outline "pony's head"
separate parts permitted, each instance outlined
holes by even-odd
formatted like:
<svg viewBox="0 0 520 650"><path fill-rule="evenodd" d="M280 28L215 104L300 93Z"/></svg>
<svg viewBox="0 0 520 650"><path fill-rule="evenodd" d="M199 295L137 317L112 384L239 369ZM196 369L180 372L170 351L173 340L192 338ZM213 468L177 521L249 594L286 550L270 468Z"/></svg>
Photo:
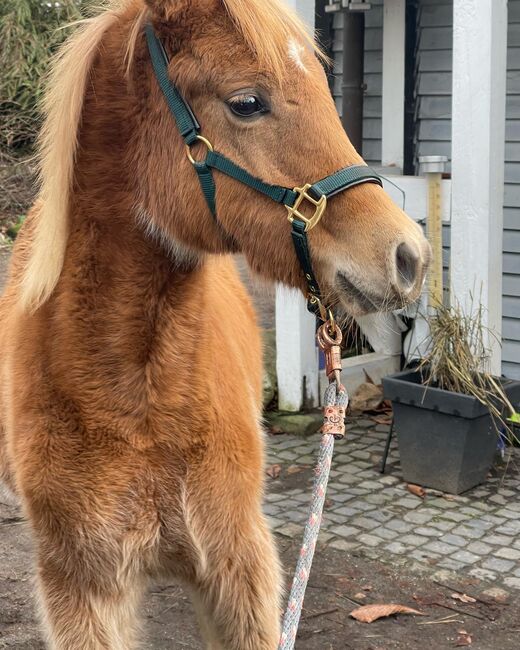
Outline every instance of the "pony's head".
<svg viewBox="0 0 520 650"><path fill-rule="evenodd" d="M286 209L232 178L216 172L216 219L210 212L172 116L155 77L143 32L147 21L151 22L170 60L168 74L192 108L202 128L202 134L224 155L266 182L291 188L314 182L345 166L363 163L342 128L328 86L319 50L296 16L277 0L145 0L134 0L113 12L113 19L106 20L90 59L92 92L102 98L104 82L109 97L117 97L118 113L111 128L115 129L125 115L124 164L117 169L126 193L132 193L133 214L128 214L181 255L195 256L241 250L254 270L269 279L304 288L305 282L292 246ZM429 247L419 227L397 207L379 186L364 183L330 199L319 225L308 233L313 265L322 289L356 315L400 305L419 296L429 258ZM52 106L48 108L46 149L52 150ZM49 289L27 290L28 302L44 298ZM191 150L195 158L205 155L202 145ZM84 112L79 137L90 122ZM103 124L110 124L110 114L102 115ZM88 41L89 26L79 38ZM83 88L90 92L84 72ZM111 111L109 101L102 110Z"/></svg>

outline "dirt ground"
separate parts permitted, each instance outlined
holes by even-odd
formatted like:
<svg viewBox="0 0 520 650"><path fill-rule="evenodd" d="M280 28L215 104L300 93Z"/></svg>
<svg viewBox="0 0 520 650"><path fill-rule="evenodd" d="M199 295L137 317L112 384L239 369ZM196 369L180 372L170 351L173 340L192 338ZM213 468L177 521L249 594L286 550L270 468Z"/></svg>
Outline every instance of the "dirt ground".
<svg viewBox="0 0 520 650"><path fill-rule="evenodd" d="M7 270L10 254L10 249L6 246L0 245L0 291L2 290L5 280L7 274Z"/></svg>
<svg viewBox="0 0 520 650"><path fill-rule="evenodd" d="M296 648L308 650L416 650L420 648L439 650L456 647L458 640L469 638L458 633L463 630L471 636L473 650L518 650L520 636L519 599L511 594L505 603L499 603L481 593L488 586L476 580L456 580L439 574L419 575L404 567L396 567L365 556L363 552L345 553L319 545L316 553ZM0 648L15 648L19 650L44 650L36 615L33 597L34 591L31 567L31 545L27 528L15 508L0 503ZM165 584L153 587L143 604L141 614L145 622L142 648L149 650L203 650L188 596L179 585ZM399 603L420 610L425 616L402 616L380 620L371 624L360 623L348 616L358 604ZM278 536L277 540L287 577L287 584L298 554L299 542ZM477 599L476 603L462 603L451 598L456 589Z"/></svg>

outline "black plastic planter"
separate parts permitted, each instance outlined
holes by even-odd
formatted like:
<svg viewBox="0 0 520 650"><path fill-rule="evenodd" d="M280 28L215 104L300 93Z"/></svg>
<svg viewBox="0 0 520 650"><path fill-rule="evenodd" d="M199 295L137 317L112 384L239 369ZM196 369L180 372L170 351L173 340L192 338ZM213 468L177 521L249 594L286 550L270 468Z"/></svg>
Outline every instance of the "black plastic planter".
<svg viewBox="0 0 520 650"><path fill-rule="evenodd" d="M394 414L394 424L397 435L404 481L450 493L459 494L485 481L497 447L497 433L488 409L473 397L423 385L420 371L408 370L383 378L384 397L392 401ZM520 382L501 379L502 387L515 408L520 401Z"/></svg>

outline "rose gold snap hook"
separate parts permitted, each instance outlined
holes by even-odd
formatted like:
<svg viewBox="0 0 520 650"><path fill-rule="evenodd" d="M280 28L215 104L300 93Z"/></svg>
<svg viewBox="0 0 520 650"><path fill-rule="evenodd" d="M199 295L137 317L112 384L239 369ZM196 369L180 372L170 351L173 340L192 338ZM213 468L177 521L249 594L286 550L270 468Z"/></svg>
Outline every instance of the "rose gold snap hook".
<svg viewBox="0 0 520 650"><path fill-rule="evenodd" d="M327 321L318 329L318 340L320 347L324 348L332 346L340 346L343 338L341 329L337 323L333 322Z"/></svg>
<svg viewBox="0 0 520 650"><path fill-rule="evenodd" d="M319 346L323 350L325 358L325 369L329 382L336 382L338 390L341 384L340 375L342 366L341 353L341 349L340 345L342 340L342 333L340 327L335 323L327 321L318 329L317 336ZM330 335L332 330L334 336Z"/></svg>

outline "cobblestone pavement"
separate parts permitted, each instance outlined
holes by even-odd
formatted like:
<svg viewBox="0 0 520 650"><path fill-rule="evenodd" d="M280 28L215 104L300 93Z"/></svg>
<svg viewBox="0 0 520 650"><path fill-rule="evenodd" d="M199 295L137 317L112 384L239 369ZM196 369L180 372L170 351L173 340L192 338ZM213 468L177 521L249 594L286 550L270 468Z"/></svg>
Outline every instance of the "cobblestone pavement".
<svg viewBox="0 0 520 650"><path fill-rule="evenodd" d="M452 496L429 490L424 500L410 493L402 481L398 457L397 444L393 442L385 476L379 473L379 466L388 430L387 426L362 418L353 420L347 425L348 437L336 444L320 540L335 549L350 551L361 548L370 557L395 564L417 565L418 569L445 569L520 590L520 449L510 452L509 461L496 468L486 483L460 496ZM319 434L306 438L286 434L269 436L268 456L270 464L280 464L282 470L279 479L268 478L266 510L275 531L290 537L300 536L306 519L314 464L319 441Z"/></svg>

